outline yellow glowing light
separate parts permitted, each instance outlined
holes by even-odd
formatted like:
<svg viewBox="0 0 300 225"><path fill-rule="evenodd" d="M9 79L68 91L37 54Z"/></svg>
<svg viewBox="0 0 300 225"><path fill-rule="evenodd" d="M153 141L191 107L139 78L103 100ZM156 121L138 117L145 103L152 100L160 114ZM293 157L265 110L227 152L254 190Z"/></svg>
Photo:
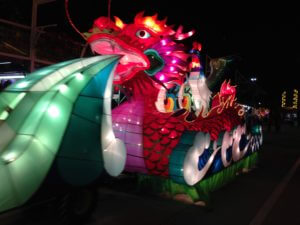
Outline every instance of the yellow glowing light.
<svg viewBox="0 0 300 225"><path fill-rule="evenodd" d="M143 23L144 23L144 25L150 29L155 30L153 31L160 32L161 30L161 28L155 21L152 17L146 17Z"/></svg>
<svg viewBox="0 0 300 225"><path fill-rule="evenodd" d="M286 92L285 90L282 94L282 102L281 106L282 108L286 107Z"/></svg>
<svg viewBox="0 0 300 225"><path fill-rule="evenodd" d="M200 67L200 63L194 62L192 62L192 68L196 68Z"/></svg>
<svg viewBox="0 0 300 225"><path fill-rule="evenodd" d="M291 108L298 109L298 90L296 89L294 89L293 100L293 107Z"/></svg>
<svg viewBox="0 0 300 225"><path fill-rule="evenodd" d="M167 105L166 103L165 108L166 112L172 112L174 108L174 100L172 98L168 97L167 100Z"/></svg>
<svg viewBox="0 0 300 225"><path fill-rule="evenodd" d="M115 16L114 19L115 17L115 25L121 29L122 29L126 26L125 25L120 18L119 18Z"/></svg>

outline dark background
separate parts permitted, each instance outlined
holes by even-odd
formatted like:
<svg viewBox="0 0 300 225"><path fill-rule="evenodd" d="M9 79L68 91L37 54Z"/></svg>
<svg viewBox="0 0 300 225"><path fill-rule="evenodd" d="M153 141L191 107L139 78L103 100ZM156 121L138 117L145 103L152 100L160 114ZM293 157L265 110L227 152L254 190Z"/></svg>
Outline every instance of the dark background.
<svg viewBox="0 0 300 225"><path fill-rule="evenodd" d="M239 71L243 78L258 77L254 88L260 88L267 93L266 102L279 98L282 91L300 87L298 68L300 64L300 16L297 5L282 1L275 3L256 3L252 1L239 1L242 3L224 3L217 1L208 1L186 0L178 1L156 0L111 0L111 14L119 17L126 23L131 23L137 12L144 11L146 15L152 15L157 12L160 20L168 16L168 25L183 25L186 31L196 29L197 33L190 41L196 40L201 42L203 46L203 54L212 57L233 56L232 71ZM93 20L100 16L107 16L108 0L69 0L69 11L73 21L81 32L87 31L92 26ZM66 33L78 40L84 42L69 25L65 13L64 0L59 0L55 2L39 6L38 25L57 24L56 30ZM31 0L0 0L1 18L8 18L26 24L30 24L31 14Z"/></svg>

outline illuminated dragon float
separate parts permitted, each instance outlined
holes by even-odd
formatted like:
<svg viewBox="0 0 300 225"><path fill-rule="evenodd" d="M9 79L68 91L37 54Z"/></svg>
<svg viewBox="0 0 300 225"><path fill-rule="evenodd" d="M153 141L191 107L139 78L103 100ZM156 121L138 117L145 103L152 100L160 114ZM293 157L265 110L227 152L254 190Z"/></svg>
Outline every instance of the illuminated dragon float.
<svg viewBox="0 0 300 225"><path fill-rule="evenodd" d="M201 194L211 191L223 184L235 175L242 167L249 168L255 162L256 152L262 143L262 129L257 123L246 126L244 108L236 102L236 87L225 81L221 85L219 92L213 96L210 90L221 77L227 62L223 59L214 59L210 61L211 72L207 76L203 73L200 58L201 44L193 42L193 48L189 51L180 41L193 35L194 31L184 33L181 25L176 31L166 25L166 20L159 21L156 16L144 16L142 12L136 15L132 24L126 24L119 18L115 16L115 23L106 17L101 17L95 20L93 26L85 36L94 54L105 55L116 54L122 56L114 74L114 90L120 90L128 99L112 110L112 123L115 136L125 143L127 154L125 171L143 174L139 176L140 186L152 186L154 190L174 195L182 193L189 195L194 201L205 198Z"/></svg>
<svg viewBox="0 0 300 225"><path fill-rule="evenodd" d="M195 201L205 199L209 192L224 184L243 168L248 168L255 163L258 149L262 143L262 131L259 125L246 126L243 107L236 103L235 87L224 81L218 93L213 96L210 90L216 79L220 78L226 63L225 59L211 60L211 73L207 77L202 71L199 57L201 45L195 42L190 52L180 41L193 35L194 30L184 34L181 26L175 31L166 24L166 20L159 21L156 16L145 16L141 13L135 17L133 24L126 24L116 17L114 22L106 16L98 18L89 32L84 35L92 50L100 56L77 59L56 64L36 71L6 88L0 95L0 212L20 206L26 202L44 185L67 184L73 186L87 186L105 173L116 177L123 171L139 174L139 186L151 187L160 192L167 192L173 195L185 193ZM111 110L112 93L118 90L128 99Z"/></svg>

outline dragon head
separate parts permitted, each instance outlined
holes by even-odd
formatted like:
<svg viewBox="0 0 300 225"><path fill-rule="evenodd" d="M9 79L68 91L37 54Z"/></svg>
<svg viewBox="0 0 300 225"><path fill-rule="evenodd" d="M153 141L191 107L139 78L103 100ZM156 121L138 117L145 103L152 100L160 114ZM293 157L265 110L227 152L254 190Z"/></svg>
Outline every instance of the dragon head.
<svg viewBox="0 0 300 225"><path fill-rule="evenodd" d="M162 20L157 20L157 15L151 16L144 16L143 12L136 15L132 24L125 24L119 17L114 17L114 22L107 17L100 17L94 21L93 27L85 34L93 52L100 55L115 54L123 55L117 67L114 78L114 84L122 84L143 71L146 75L154 80L167 86L170 83L182 83L188 66L187 60L189 55L184 52L185 49L183 45L176 42L178 40L182 40L192 35L194 31L183 34L181 25L176 32L171 27L166 25L166 19Z"/></svg>

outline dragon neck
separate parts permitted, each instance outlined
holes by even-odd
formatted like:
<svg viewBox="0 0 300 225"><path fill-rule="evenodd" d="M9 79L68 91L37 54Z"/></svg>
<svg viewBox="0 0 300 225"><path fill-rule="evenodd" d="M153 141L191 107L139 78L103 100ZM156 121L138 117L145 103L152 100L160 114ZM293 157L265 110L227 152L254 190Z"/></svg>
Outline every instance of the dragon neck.
<svg viewBox="0 0 300 225"><path fill-rule="evenodd" d="M143 104L146 111L150 110L155 110L155 102L157 98L159 90L155 87L155 84L153 80L148 77L148 75L143 72L139 72L134 78L129 81L127 81L124 85L128 91L129 91L131 96L130 99L131 102L141 103Z"/></svg>

